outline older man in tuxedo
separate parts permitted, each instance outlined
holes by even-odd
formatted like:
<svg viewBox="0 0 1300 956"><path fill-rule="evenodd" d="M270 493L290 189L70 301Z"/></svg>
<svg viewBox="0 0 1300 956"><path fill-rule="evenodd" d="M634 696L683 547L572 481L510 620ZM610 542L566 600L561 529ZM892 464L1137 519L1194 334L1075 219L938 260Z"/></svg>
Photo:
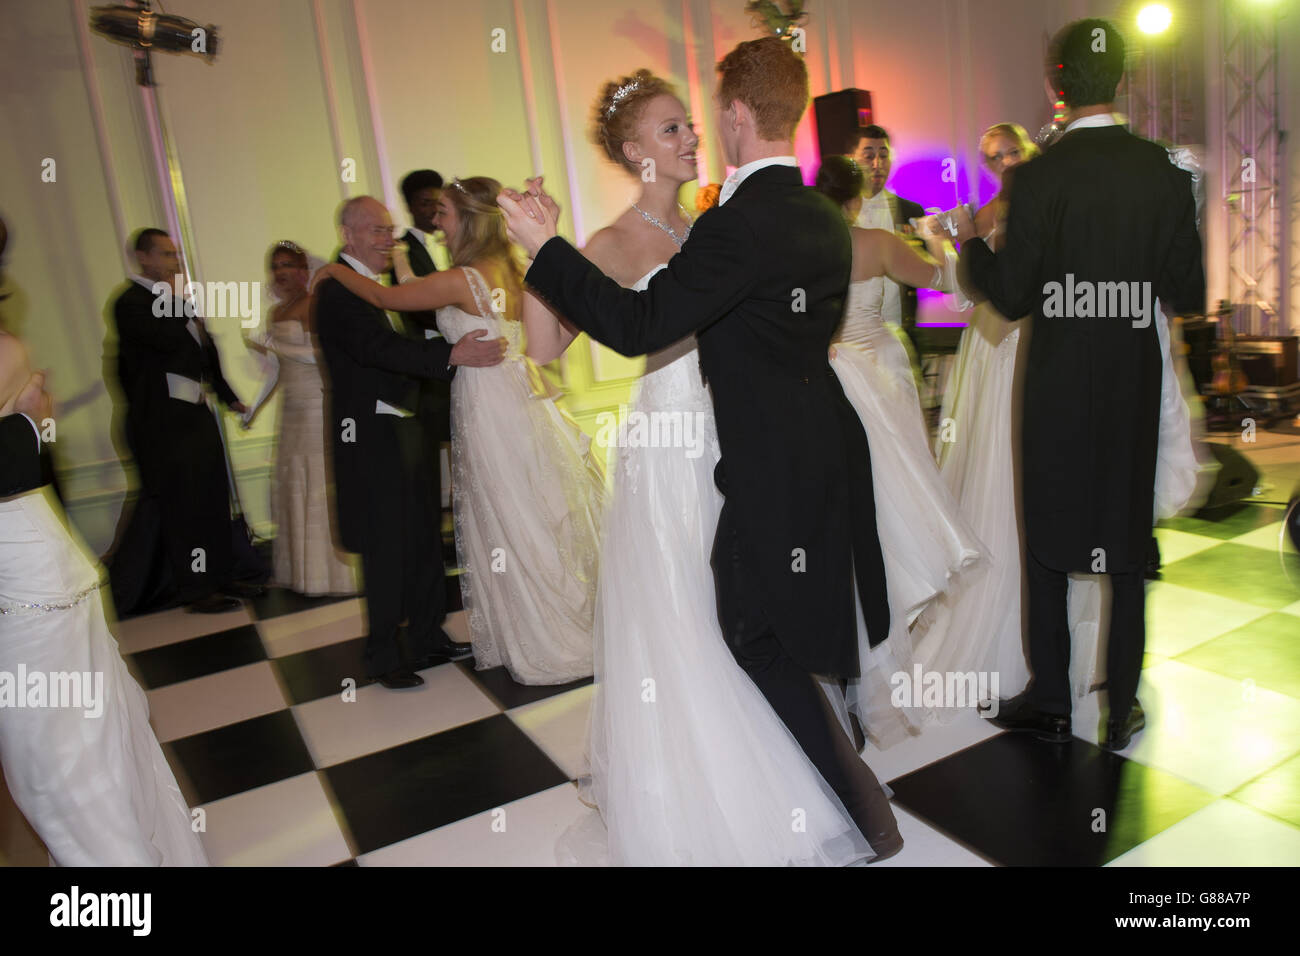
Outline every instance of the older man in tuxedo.
<svg viewBox="0 0 1300 956"><path fill-rule="evenodd" d="M397 330L387 313L355 296L333 278L317 286L317 329L331 385L327 426L332 441L338 521L343 547L361 555L368 622L363 664L366 675L391 689L415 687L424 682L415 671L433 661L467 656L471 645L455 641L443 631L446 597L433 468L422 428L414 413L421 379L452 380L457 365L497 365L504 356L504 339L483 339L484 331L463 337L454 347L442 338L410 339ZM389 265L394 242L392 221L386 208L372 197L356 197L343 205L338 221L345 242L338 261L376 282ZM402 648L398 632L403 619L407 619L407 648Z"/></svg>

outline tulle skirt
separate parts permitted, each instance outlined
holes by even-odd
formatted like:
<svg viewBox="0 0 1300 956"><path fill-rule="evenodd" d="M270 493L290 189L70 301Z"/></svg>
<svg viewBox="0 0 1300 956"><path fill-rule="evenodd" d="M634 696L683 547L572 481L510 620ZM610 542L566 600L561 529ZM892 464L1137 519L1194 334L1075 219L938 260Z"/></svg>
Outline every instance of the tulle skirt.
<svg viewBox="0 0 1300 956"><path fill-rule="evenodd" d="M727 648L718 622L710 555L722 499L712 480L719 453L712 411L692 352L643 385L634 412L684 412L700 425L696 447L626 447L618 450L611 507L606 515L596 625L596 686L590 721L590 799L600 810L566 833L556 851L562 862L608 862L617 865L845 865L873 854L837 798Z"/></svg>

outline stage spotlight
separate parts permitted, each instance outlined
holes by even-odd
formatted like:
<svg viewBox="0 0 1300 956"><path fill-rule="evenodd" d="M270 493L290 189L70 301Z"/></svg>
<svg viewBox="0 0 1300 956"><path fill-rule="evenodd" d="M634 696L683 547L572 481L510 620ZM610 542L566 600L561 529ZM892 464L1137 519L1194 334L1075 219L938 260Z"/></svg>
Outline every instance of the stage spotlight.
<svg viewBox="0 0 1300 956"><path fill-rule="evenodd" d="M1151 4L1142 8L1137 15L1137 25L1142 32L1149 34L1158 34L1167 30L1172 21L1172 14L1168 7L1162 4Z"/></svg>

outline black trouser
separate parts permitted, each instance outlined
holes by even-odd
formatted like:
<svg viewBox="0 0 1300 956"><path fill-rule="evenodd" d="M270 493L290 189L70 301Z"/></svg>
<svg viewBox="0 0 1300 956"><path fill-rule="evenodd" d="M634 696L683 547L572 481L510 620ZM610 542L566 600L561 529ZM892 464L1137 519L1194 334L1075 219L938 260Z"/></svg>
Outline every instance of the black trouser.
<svg viewBox="0 0 1300 956"><path fill-rule="evenodd" d="M157 428L136 427L130 434L132 449L140 472L142 501L133 520L148 528L153 522L144 501L151 498L156 505L161 542L180 603L194 603L230 585L232 571L230 492L225 457L218 428L209 406L169 398ZM127 528L126 552L143 556L152 545L133 528Z"/></svg>
<svg viewBox="0 0 1300 956"><path fill-rule="evenodd" d="M364 578L368 626L363 662L367 677L376 677L432 655L439 642L446 603L444 571L435 495L434 465L429 462L423 429L417 419L376 416L376 427L386 432L378 439L393 454L377 456L372 490L367 497L367 522L360 551ZM406 654L399 644L399 625L408 618ZM398 463L390 474L383 473L377 463L384 460Z"/></svg>
<svg viewBox="0 0 1300 956"><path fill-rule="evenodd" d="M792 659L762 615L753 577L746 570L739 535L729 518L730 508L723 505L712 557L721 628L732 654L764 696L841 802L864 835L875 845L897 834L896 821L875 775L858 755L815 678Z"/></svg>
<svg viewBox="0 0 1300 956"><path fill-rule="evenodd" d="M1072 709L1072 695L1069 677L1071 642L1067 609L1068 573L1050 569L1037 560L1030 549L1026 549L1026 558L1029 642L1029 661L1033 681L1026 693L1026 703L1052 714L1069 715ZM1107 643L1107 680L1110 711L1115 719L1126 716L1136 696L1145 645L1145 588L1143 571L1138 569L1130 572L1108 574L1112 589L1111 619Z"/></svg>

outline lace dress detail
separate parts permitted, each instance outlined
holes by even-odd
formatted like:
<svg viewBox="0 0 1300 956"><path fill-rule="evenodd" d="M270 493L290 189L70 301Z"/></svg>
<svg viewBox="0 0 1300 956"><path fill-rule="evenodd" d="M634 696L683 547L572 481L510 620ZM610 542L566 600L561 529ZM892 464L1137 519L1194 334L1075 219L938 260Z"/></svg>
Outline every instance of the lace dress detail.
<svg viewBox="0 0 1300 956"><path fill-rule="evenodd" d="M599 463L592 457L590 440L549 395L540 372L523 353L522 326L494 310L486 282L475 269L463 269L481 315L471 315L453 305L437 310L438 329L450 344L479 328L507 340L506 359L496 367L458 369L451 386L453 503L462 595L478 669L505 666L513 679L523 684L559 684L592 674L592 619L594 613L603 477Z"/></svg>

